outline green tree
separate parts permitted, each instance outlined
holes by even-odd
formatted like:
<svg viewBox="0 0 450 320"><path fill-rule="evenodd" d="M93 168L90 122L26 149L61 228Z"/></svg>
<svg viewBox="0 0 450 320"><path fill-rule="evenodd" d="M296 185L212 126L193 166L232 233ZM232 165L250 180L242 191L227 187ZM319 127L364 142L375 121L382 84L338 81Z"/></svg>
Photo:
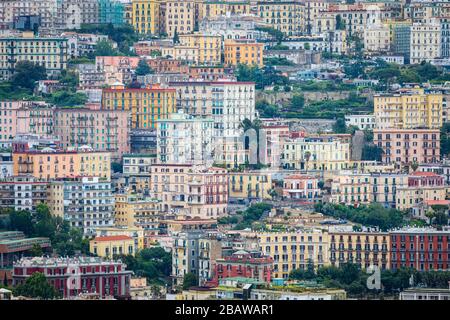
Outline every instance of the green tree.
<svg viewBox="0 0 450 320"><path fill-rule="evenodd" d="M338 118L334 124L333 124L332 128L334 133L338 134L342 134L347 133L347 128L345 123L345 119L343 118Z"/></svg>
<svg viewBox="0 0 450 320"><path fill-rule="evenodd" d="M33 221L31 213L27 211L12 211L9 215L9 228L10 230L21 231L28 237L33 235L34 231L33 225Z"/></svg>
<svg viewBox="0 0 450 320"><path fill-rule="evenodd" d="M139 76L142 76L153 73L153 71L146 61L145 59L140 59L137 67L135 71L135 74Z"/></svg>
<svg viewBox="0 0 450 320"><path fill-rule="evenodd" d="M43 273L35 272L28 278L24 284L17 286L14 290L14 296L23 296L33 298L49 300L50 299L54 299L59 297L59 295L54 288L54 287L49 284L44 274Z"/></svg>
<svg viewBox="0 0 450 320"><path fill-rule="evenodd" d="M36 244L35 243L30 251L30 255L34 257L38 257L43 255L43 251L40 245Z"/></svg>
<svg viewBox="0 0 450 320"><path fill-rule="evenodd" d="M198 284L198 280L197 276L193 273L190 272L185 274L183 280L183 290L187 290L191 287L197 286Z"/></svg>
<svg viewBox="0 0 450 320"><path fill-rule="evenodd" d="M47 78L46 70L44 66L28 61L19 61L15 66L13 76L12 74L11 83L15 86L32 90L35 86L36 81L43 80Z"/></svg>
<svg viewBox="0 0 450 320"><path fill-rule="evenodd" d="M94 52L94 56L114 56L118 55L117 51L115 50L111 44L111 42L107 40L101 40L97 42L96 48Z"/></svg>
<svg viewBox="0 0 450 320"><path fill-rule="evenodd" d="M363 146L362 155L362 160L369 161L381 161L382 159L383 151L384 153L383 149L374 144L366 144Z"/></svg>
<svg viewBox="0 0 450 320"><path fill-rule="evenodd" d="M179 36L177 30L177 28L175 27L173 39L173 43L176 44L178 44L180 41Z"/></svg>

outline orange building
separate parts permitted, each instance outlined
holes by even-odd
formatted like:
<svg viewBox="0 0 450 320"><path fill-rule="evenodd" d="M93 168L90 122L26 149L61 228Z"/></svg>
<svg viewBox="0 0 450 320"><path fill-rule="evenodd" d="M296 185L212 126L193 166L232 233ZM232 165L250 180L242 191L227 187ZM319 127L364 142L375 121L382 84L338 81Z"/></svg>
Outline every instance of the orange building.
<svg viewBox="0 0 450 320"><path fill-rule="evenodd" d="M60 150L33 150L22 152L13 153L13 175L31 175L37 178L46 180L78 176L93 176L103 178L110 180L111 172L110 168L111 158L110 152L103 152L95 151L90 148L82 147L77 149L64 151Z"/></svg>
<svg viewBox="0 0 450 320"><path fill-rule="evenodd" d="M235 66L239 64L256 65L260 67L264 67L263 58L263 44L252 41L242 40L225 40L224 45L224 51L225 63L226 65Z"/></svg>

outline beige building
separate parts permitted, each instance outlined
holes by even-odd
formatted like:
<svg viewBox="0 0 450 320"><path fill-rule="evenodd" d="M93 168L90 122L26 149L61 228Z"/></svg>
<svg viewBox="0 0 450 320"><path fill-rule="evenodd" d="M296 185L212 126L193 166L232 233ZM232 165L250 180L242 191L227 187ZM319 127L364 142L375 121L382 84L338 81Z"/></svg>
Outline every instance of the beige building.
<svg viewBox="0 0 450 320"><path fill-rule="evenodd" d="M193 0L185 0L183 1L169 0L165 2L165 32L169 38L173 38L175 33L179 34L177 35L188 34L194 32L198 14L196 9L197 5L195 4L199 1Z"/></svg>
<svg viewBox="0 0 450 320"><path fill-rule="evenodd" d="M186 164L156 164L151 167L152 187L151 194L163 203L163 212L169 212L181 215L192 216L204 218L218 218L226 213L228 198L228 179L227 170L222 168L197 166Z"/></svg>
<svg viewBox="0 0 450 320"><path fill-rule="evenodd" d="M304 230L296 232L270 232L258 233L257 236L260 249L265 255L271 256L274 260L272 278L282 278L287 279L291 271L296 269L307 270L308 264L312 262L316 270L320 267L325 266L329 264L328 256L329 249L328 234L319 230Z"/></svg>
<svg viewBox="0 0 450 320"><path fill-rule="evenodd" d="M115 219L114 223L116 226L129 227L136 227L152 231L157 233L159 226L159 222L161 215L161 202L156 199L148 197L132 194L120 193L115 195L114 215Z"/></svg>
<svg viewBox="0 0 450 320"><path fill-rule="evenodd" d="M340 170L348 168L350 164L350 158L351 152L350 143L344 139L338 137L328 136L317 136L315 137L301 137L293 139L286 139L283 145L283 153L281 159L282 166L285 168L307 170Z"/></svg>
<svg viewBox="0 0 450 320"><path fill-rule="evenodd" d="M263 20L266 25L283 32L287 36L300 36L305 29L305 4L303 3L291 1L281 1L277 2L267 1L257 2L257 15Z"/></svg>
<svg viewBox="0 0 450 320"><path fill-rule="evenodd" d="M218 35L211 35L200 33L193 34L180 35L179 38L181 46L183 46L191 48L195 48L196 52L196 56L194 60L195 63L205 65L212 65L221 63L222 44L222 38ZM173 58L177 58L176 56Z"/></svg>
<svg viewBox="0 0 450 320"><path fill-rule="evenodd" d="M364 29L364 49L367 54L382 53L386 53L390 51L391 47L391 34L390 30L389 25L380 23L376 25L372 25Z"/></svg>
<svg viewBox="0 0 450 320"><path fill-rule="evenodd" d="M437 20L431 19L429 21L422 23L413 23L411 29L410 54L410 64L419 64L423 61L430 61L441 56L442 34L441 26Z"/></svg>
<svg viewBox="0 0 450 320"><path fill-rule="evenodd" d="M344 263L351 262L358 264L364 269L366 269L371 265L379 266L383 270L390 269L390 238L389 233L373 232L348 232L332 231L329 235L329 258L332 266L338 266Z"/></svg>

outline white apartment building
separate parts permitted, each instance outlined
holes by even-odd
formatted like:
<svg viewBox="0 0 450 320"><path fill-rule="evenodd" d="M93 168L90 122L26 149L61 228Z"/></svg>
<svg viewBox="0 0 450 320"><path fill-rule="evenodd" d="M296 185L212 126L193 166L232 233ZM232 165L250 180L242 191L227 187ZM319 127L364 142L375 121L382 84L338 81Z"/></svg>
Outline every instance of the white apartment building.
<svg viewBox="0 0 450 320"><path fill-rule="evenodd" d="M349 126L353 126L357 127L361 130L373 130L375 127L375 117L372 113L371 115L346 115L345 118L345 123L347 127Z"/></svg>
<svg viewBox="0 0 450 320"><path fill-rule="evenodd" d="M423 61L430 61L441 56L441 41L442 35L441 30L441 26L435 19L431 19L425 23L414 23L411 28L410 57L410 64L419 64Z"/></svg>
<svg viewBox="0 0 450 320"><path fill-rule="evenodd" d="M162 119L158 120L157 139L157 160L162 163L181 164L203 164L210 161L212 165L213 139L213 129L214 123L212 118L207 118L195 117L179 112L180 113L171 114L168 119Z"/></svg>

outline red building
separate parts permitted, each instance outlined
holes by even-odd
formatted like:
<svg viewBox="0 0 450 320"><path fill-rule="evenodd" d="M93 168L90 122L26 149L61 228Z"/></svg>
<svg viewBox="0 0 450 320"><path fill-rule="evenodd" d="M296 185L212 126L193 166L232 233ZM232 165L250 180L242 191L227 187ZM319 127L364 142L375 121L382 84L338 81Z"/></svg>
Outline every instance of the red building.
<svg viewBox="0 0 450 320"><path fill-rule="evenodd" d="M46 277L49 283L65 298L75 297L82 293L96 293L102 298L110 296L120 299L125 299L130 297L130 282L132 271L126 271L123 263L119 261L108 261L95 257L61 258L33 257L35 258L23 258L15 263L13 267L13 286L19 285L25 282L33 273L38 272L43 273Z"/></svg>
<svg viewBox="0 0 450 320"><path fill-rule="evenodd" d="M444 184L444 177L432 172L413 172L408 178L408 186L411 187L436 187L443 186Z"/></svg>
<svg viewBox="0 0 450 320"><path fill-rule="evenodd" d="M234 253L230 256L221 259L217 259L214 269L214 277L211 283L217 286L219 282L219 279L234 277L241 277L254 279L263 282L270 283L273 265L273 257L263 255L259 252L254 252L250 253L242 250Z"/></svg>
<svg viewBox="0 0 450 320"><path fill-rule="evenodd" d="M413 268L419 271L440 270L446 270L450 269L450 231L439 231L431 229L410 228L410 229L399 230L390 232L391 256L391 269L408 268Z"/></svg>

